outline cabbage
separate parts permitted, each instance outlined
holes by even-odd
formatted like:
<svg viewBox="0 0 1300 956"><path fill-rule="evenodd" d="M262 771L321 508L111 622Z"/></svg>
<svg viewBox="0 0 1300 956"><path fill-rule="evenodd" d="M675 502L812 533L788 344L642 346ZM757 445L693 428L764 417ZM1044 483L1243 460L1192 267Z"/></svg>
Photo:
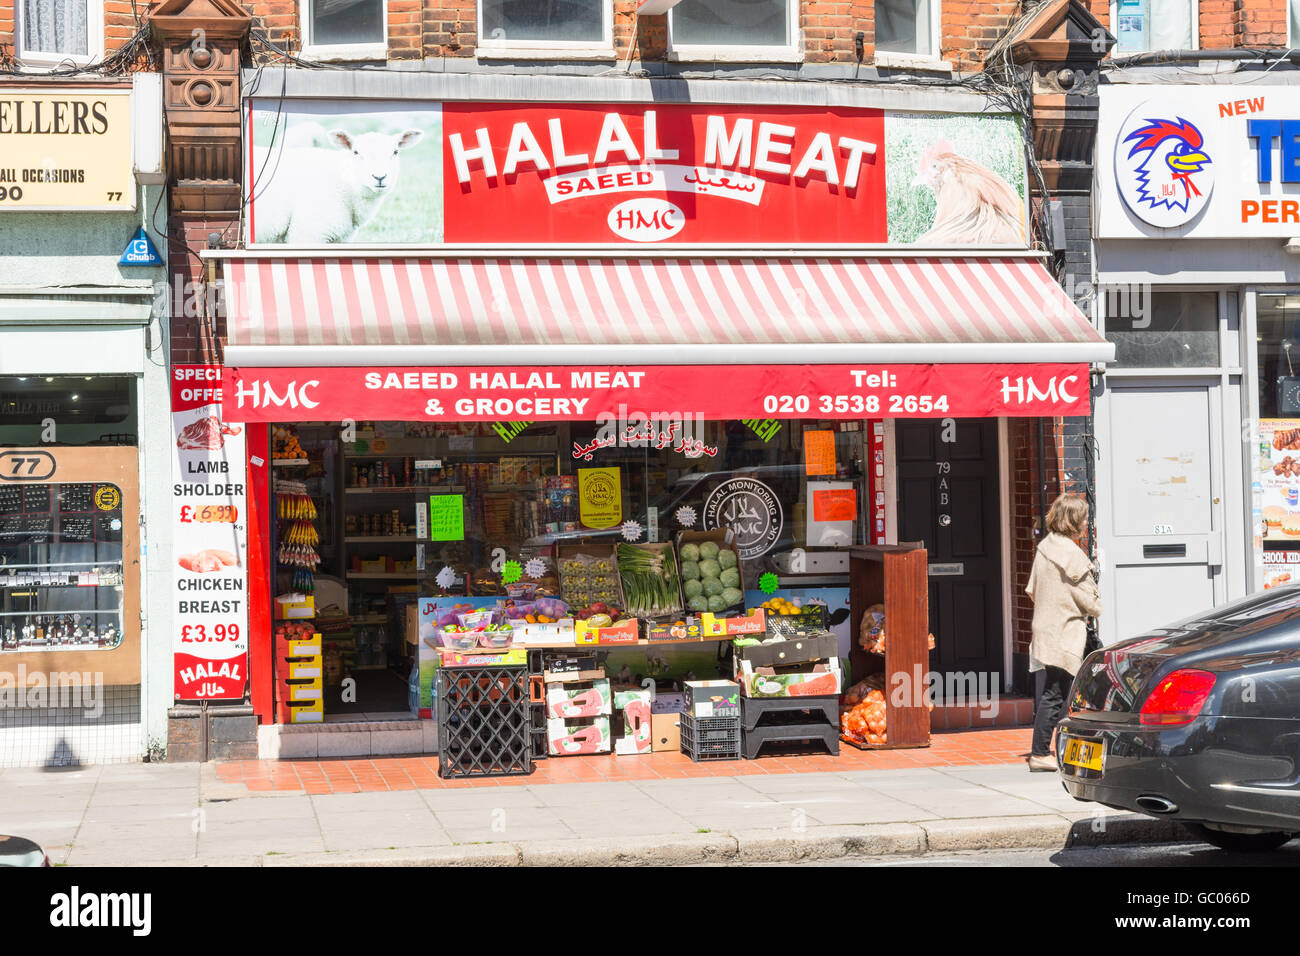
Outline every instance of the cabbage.
<svg viewBox="0 0 1300 956"><path fill-rule="evenodd" d="M705 578L703 581L703 592L710 597L722 595L724 587L719 579L715 578Z"/></svg>
<svg viewBox="0 0 1300 956"><path fill-rule="evenodd" d="M687 599L693 598L699 596L703 593L703 584L698 580L686 580L683 584L683 590L684 594Z"/></svg>
<svg viewBox="0 0 1300 956"><path fill-rule="evenodd" d="M704 612L709 610L709 599L702 595L690 598L688 602L688 606L692 611L699 612Z"/></svg>
<svg viewBox="0 0 1300 956"><path fill-rule="evenodd" d="M716 559L720 550L718 545L712 541L705 541L699 545L699 551L701 559Z"/></svg>
<svg viewBox="0 0 1300 956"><path fill-rule="evenodd" d="M720 576L721 583L727 588L740 588L740 573L735 567L722 570Z"/></svg>
<svg viewBox="0 0 1300 956"><path fill-rule="evenodd" d="M699 576L704 579L720 577L721 567L716 560L707 559L699 561Z"/></svg>
<svg viewBox="0 0 1300 956"><path fill-rule="evenodd" d="M698 563L693 560L683 560L680 569L680 575L683 580L697 580L700 576L700 569Z"/></svg>
<svg viewBox="0 0 1300 956"><path fill-rule="evenodd" d="M742 603L743 599L743 594L738 588L732 587L726 587L721 596L724 602L725 606L730 607Z"/></svg>
<svg viewBox="0 0 1300 956"><path fill-rule="evenodd" d="M715 613L724 611L728 606L720 594L708 598L708 611Z"/></svg>
<svg viewBox="0 0 1300 956"><path fill-rule="evenodd" d="M723 569L733 568L737 566L738 560L735 552L729 549L725 549L718 552L716 559Z"/></svg>
<svg viewBox="0 0 1300 956"><path fill-rule="evenodd" d="M695 544L690 542L682 544L680 551L681 558L685 561L698 561L700 557L700 548Z"/></svg>

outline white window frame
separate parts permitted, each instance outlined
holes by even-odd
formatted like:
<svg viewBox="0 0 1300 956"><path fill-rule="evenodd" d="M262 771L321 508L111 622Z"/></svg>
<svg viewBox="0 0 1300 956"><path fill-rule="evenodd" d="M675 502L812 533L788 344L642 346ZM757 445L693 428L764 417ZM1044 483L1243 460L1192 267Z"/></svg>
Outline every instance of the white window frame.
<svg viewBox="0 0 1300 956"><path fill-rule="evenodd" d="M387 0L381 0L383 29L383 41L349 44L317 44L313 42L311 35L312 16L315 0L299 0L299 13L303 44L302 51L304 57L322 61L387 61L388 23L388 7Z"/></svg>
<svg viewBox="0 0 1300 956"><path fill-rule="evenodd" d="M1183 0L1190 5L1192 13L1190 26L1191 40L1190 50L1201 50L1199 43L1199 0ZM1117 22L1118 10L1118 0L1110 0L1109 12L1111 32L1118 38L1118 26ZM1145 50L1141 51L1112 51L1112 57L1116 56L1120 57L1148 52L1159 52L1154 50ZM1288 31L1290 13L1288 4ZM1147 0L1148 4L1153 0Z"/></svg>
<svg viewBox="0 0 1300 956"><path fill-rule="evenodd" d="M896 51L876 51L873 56L873 64L877 66L935 70L951 72L951 64L942 60L940 50L942 26L941 21L941 0L926 0L929 7L929 43L930 53L912 53Z"/></svg>
<svg viewBox="0 0 1300 956"><path fill-rule="evenodd" d="M1296 41L1298 39L1292 29L1293 18L1295 15L1295 9L1300 0L1289 0L1286 6L1287 24L1287 45L1288 49L1293 49Z"/></svg>
<svg viewBox="0 0 1300 956"><path fill-rule="evenodd" d="M689 62L785 62L796 63L804 61L804 54L800 21L801 0L785 0L787 7L787 31L791 43L781 46L767 46L732 44L676 44L673 38L674 9L668 10L667 38L667 57L670 61Z"/></svg>
<svg viewBox="0 0 1300 956"><path fill-rule="evenodd" d="M102 60L104 52L104 16L102 0L86 0L88 25L87 38L87 55L79 55L52 53L41 51L25 51L21 45L24 34L24 2L16 0L14 7L14 47L19 67L26 70L48 70L71 64L83 67Z"/></svg>
<svg viewBox="0 0 1300 956"><path fill-rule="evenodd" d="M564 60L581 59L614 60L618 58L613 45L612 28L612 0L596 0L601 4L602 20L602 37L600 41L524 40L486 38L483 34L483 0L476 0L477 34L476 56L480 58L519 59L547 59Z"/></svg>

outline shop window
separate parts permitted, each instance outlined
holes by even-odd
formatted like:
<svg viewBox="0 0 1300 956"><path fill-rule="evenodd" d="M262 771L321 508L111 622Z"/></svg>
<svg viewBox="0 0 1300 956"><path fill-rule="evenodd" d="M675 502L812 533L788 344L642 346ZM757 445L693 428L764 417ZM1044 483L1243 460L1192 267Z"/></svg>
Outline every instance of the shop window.
<svg viewBox="0 0 1300 956"><path fill-rule="evenodd" d="M875 0L875 46L877 53L914 55L920 57L931 57L935 55L933 25L936 19L932 17L931 0Z"/></svg>
<svg viewBox="0 0 1300 956"><path fill-rule="evenodd" d="M1113 0L1111 7L1112 31L1118 40L1112 55L1121 56L1151 51L1196 49L1198 45L1197 8L1193 0Z"/></svg>
<svg viewBox="0 0 1300 956"><path fill-rule="evenodd" d="M1300 417L1300 292L1259 293L1256 298L1259 399L1260 419Z"/></svg>
<svg viewBox="0 0 1300 956"><path fill-rule="evenodd" d="M16 0L16 35L19 61L28 66L56 66L62 64L84 65L98 59L102 53L103 17L101 0Z"/></svg>
<svg viewBox="0 0 1300 956"><path fill-rule="evenodd" d="M1123 368L1193 368L1219 366L1219 327L1216 292L1154 291L1126 287L1122 289L1109 289L1104 293L1106 338L1116 345L1116 366Z"/></svg>
<svg viewBox="0 0 1300 956"><path fill-rule="evenodd" d="M527 49L531 48L572 49L611 46L608 0L479 0L480 48L488 50L495 48Z"/></svg>
<svg viewBox="0 0 1300 956"><path fill-rule="evenodd" d="M0 376L0 447L11 446L110 444L135 444L134 392L136 380L123 376Z"/></svg>
<svg viewBox="0 0 1300 956"><path fill-rule="evenodd" d="M303 45L311 54L352 58L383 58L386 54L386 6L384 0L305 0L303 23L304 34Z"/></svg>
<svg viewBox="0 0 1300 956"><path fill-rule="evenodd" d="M115 648L123 641L123 496L120 487L110 483L0 483L0 647L1 651L98 650Z"/></svg>
<svg viewBox="0 0 1300 956"><path fill-rule="evenodd" d="M684 0L669 11L669 29L672 48L679 55L688 54L694 50L725 48L737 48L754 56L767 51L775 52L793 50L797 28L792 19L797 7L794 0Z"/></svg>

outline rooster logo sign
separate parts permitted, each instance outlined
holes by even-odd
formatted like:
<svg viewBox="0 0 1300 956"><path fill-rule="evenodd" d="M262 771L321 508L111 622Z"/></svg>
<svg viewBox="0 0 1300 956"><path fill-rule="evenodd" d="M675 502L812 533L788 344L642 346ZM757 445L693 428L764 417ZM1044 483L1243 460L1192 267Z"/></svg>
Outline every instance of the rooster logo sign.
<svg viewBox="0 0 1300 956"><path fill-rule="evenodd" d="M1213 186L1213 165L1200 127L1184 117L1152 118L1152 112L1145 105L1134 112L1121 128L1116 144L1115 164L1118 189L1129 209L1142 220L1154 226L1165 228L1183 225L1197 216L1208 203Z"/></svg>

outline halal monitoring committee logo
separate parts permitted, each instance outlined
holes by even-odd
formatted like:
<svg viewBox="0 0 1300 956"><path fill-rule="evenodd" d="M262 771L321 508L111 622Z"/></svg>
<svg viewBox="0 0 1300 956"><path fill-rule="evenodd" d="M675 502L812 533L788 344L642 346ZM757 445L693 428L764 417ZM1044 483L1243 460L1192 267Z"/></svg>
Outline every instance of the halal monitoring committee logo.
<svg viewBox="0 0 1300 956"><path fill-rule="evenodd" d="M1209 202L1214 182L1214 170L1201 125L1180 115L1162 113L1145 103L1131 113L1120 129L1115 146L1115 166L1118 191L1131 211L1148 224L1163 228L1181 226L1198 216Z"/></svg>

